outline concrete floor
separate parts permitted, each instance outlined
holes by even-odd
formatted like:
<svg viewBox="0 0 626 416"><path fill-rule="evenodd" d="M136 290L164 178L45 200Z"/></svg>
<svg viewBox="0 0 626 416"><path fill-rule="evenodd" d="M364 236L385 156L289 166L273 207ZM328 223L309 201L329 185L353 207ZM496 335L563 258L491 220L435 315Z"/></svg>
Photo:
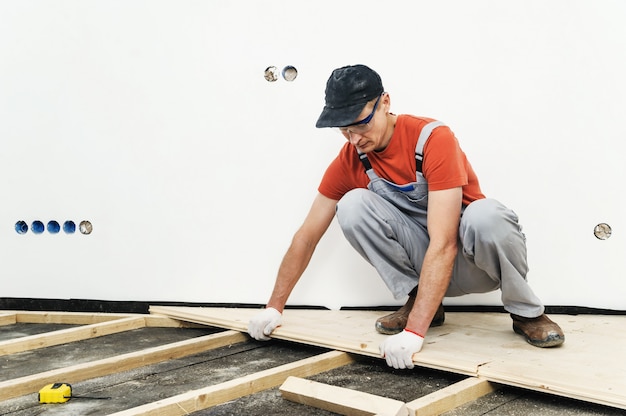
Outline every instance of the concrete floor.
<svg viewBox="0 0 626 416"><path fill-rule="evenodd" d="M219 383L322 353L328 350L275 340L265 343L251 341L220 348L199 354L72 384L73 395L111 398L101 399L74 398L64 404L39 404L36 393L0 402L0 415L22 416L43 415L81 416L94 415L105 415L199 388ZM144 328L117 334L0 357L0 382L57 368L95 360L222 331L216 328ZM363 357L355 363L311 377L315 381L375 394L407 402L440 389L461 380L464 376L421 368L401 371L388 368L383 360ZM626 415L626 411L510 387L506 387L448 413L447 416L502 415L578 415L582 416L603 415ZM284 400L277 387L198 412L193 415L321 415L334 415L332 413ZM0 341L70 327L65 325L33 324L0 325Z"/></svg>

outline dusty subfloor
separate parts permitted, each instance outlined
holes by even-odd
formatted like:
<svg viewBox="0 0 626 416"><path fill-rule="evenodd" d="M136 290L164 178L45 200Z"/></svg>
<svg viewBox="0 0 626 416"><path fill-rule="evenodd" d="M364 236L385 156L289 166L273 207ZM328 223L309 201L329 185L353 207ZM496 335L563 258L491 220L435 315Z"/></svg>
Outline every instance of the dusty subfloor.
<svg viewBox="0 0 626 416"><path fill-rule="evenodd" d="M0 402L0 415L22 416L41 415L83 416L109 414L196 389L212 385L326 352L324 349L275 340L265 343L250 340L187 357L164 362L72 384L73 394L100 398L74 398L64 404L39 404L35 393ZM220 328L144 328L112 335L0 357L0 382L49 370L114 356L222 331ZM402 371L388 368L383 360L361 357L354 363L309 378L316 381L408 402L461 380L464 376L421 368ZM502 415L610 415L625 415L626 411L509 387L497 391L448 413L447 416ZM282 398L277 387L194 413L192 415L332 415L332 413L288 401ZM67 325L33 324L0 325L0 341L66 328Z"/></svg>

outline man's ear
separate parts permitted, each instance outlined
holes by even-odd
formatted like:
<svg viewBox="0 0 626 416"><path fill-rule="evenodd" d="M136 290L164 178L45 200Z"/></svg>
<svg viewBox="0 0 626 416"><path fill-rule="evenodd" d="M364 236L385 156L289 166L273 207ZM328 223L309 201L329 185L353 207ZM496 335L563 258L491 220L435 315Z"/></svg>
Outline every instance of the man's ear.
<svg viewBox="0 0 626 416"><path fill-rule="evenodd" d="M385 113L389 113L390 111L390 97L389 93L385 92L384 92L381 100L384 107Z"/></svg>

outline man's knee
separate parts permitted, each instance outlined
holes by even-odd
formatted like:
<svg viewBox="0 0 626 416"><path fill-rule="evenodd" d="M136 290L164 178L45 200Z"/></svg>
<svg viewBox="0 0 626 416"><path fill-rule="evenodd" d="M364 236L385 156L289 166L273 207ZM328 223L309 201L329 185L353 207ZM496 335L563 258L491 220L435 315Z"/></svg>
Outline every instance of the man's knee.
<svg viewBox="0 0 626 416"><path fill-rule="evenodd" d="M468 206L466 208L463 214L463 220L470 222L477 228L491 227L512 221L517 223L517 217L514 212L495 199L484 198L473 202Z"/></svg>
<svg viewBox="0 0 626 416"><path fill-rule="evenodd" d="M363 218L367 211L365 208L371 204L372 192L366 189L361 188L357 188L346 193L338 202L336 208L336 214L338 222L342 229L352 228L353 224L362 222Z"/></svg>
<svg viewBox="0 0 626 416"><path fill-rule="evenodd" d="M518 222L518 217L513 211L495 199L482 199L472 202L465 210L461 222L461 233L465 234L469 232L479 238L491 238L497 240L500 238L506 238L512 231L517 232L521 232L521 227Z"/></svg>

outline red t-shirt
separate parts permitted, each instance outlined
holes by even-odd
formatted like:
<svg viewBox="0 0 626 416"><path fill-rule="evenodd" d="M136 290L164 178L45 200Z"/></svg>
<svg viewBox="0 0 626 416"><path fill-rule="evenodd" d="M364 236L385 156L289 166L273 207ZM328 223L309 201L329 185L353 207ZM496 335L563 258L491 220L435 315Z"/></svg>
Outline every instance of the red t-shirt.
<svg viewBox="0 0 626 416"><path fill-rule="evenodd" d="M463 191L463 204L468 205L475 200L485 198L481 191L477 177L451 130L446 126L441 126L434 129L424 148L423 167L423 175L427 182L430 191L462 187ZM382 152L370 152L367 154L376 175L399 185L415 182L416 176L415 148L422 128L433 119L399 114L390 143ZM331 199L338 200L346 193L355 188L367 188L369 179L355 149L350 143L346 143L326 170L318 189L320 193Z"/></svg>

